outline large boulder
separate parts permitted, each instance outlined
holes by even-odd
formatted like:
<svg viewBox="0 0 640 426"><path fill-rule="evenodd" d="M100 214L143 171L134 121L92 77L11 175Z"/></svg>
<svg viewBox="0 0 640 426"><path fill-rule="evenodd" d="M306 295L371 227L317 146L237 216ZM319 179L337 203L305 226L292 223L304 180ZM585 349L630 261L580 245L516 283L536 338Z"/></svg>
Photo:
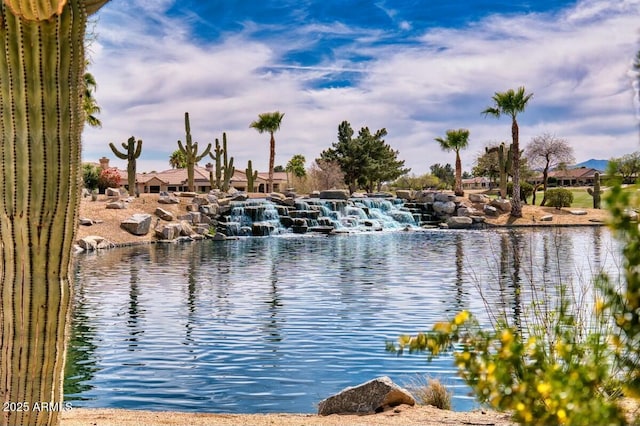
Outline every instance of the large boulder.
<svg viewBox="0 0 640 426"><path fill-rule="evenodd" d="M447 224L449 229L465 229L471 227L473 224L473 220L471 217L461 216L455 216L447 219Z"/></svg>
<svg viewBox="0 0 640 426"><path fill-rule="evenodd" d="M347 190L336 189L332 189L330 190L325 190L320 192L319 197L321 199L333 199L346 200L348 199L350 194Z"/></svg>
<svg viewBox="0 0 640 426"><path fill-rule="evenodd" d="M161 195L158 200L159 205L160 204L179 204L180 202L178 198L172 195Z"/></svg>
<svg viewBox="0 0 640 426"><path fill-rule="evenodd" d="M112 202L111 202L106 205L106 209L125 209L127 208L127 204L125 202L121 201L114 201Z"/></svg>
<svg viewBox="0 0 640 426"><path fill-rule="evenodd" d="M108 248L112 245L106 239L100 236L91 235L83 238L77 241L78 245L83 249L88 251L92 251L100 249Z"/></svg>
<svg viewBox="0 0 640 426"><path fill-rule="evenodd" d="M500 198L501 199L495 199L491 201L490 205L496 208L503 213L508 213L511 211L512 207L511 203L509 200Z"/></svg>
<svg viewBox="0 0 640 426"><path fill-rule="evenodd" d="M120 197L120 190L117 188L106 188L105 191L105 195L110 198L116 198L116 199Z"/></svg>
<svg viewBox="0 0 640 426"><path fill-rule="evenodd" d="M134 235L141 236L148 234L151 225L152 217L150 214L135 214L130 217L126 219L121 223L121 227L130 233Z"/></svg>
<svg viewBox="0 0 640 426"><path fill-rule="evenodd" d="M473 203L482 203L486 204L490 202L490 198L486 195L484 194L472 193L468 195L469 200Z"/></svg>
<svg viewBox="0 0 640 426"><path fill-rule="evenodd" d="M485 205L483 209L484 214L491 217L496 217L500 215L500 214L497 208L489 205Z"/></svg>
<svg viewBox="0 0 640 426"><path fill-rule="evenodd" d="M450 215L452 215L456 210L456 204L452 201L448 201L444 202L440 201L437 201L433 203L433 208L436 213L437 214L441 216Z"/></svg>
<svg viewBox="0 0 640 426"><path fill-rule="evenodd" d="M436 193L433 191L423 190L415 193L414 196L415 202L420 203L432 203L435 201L435 197Z"/></svg>
<svg viewBox="0 0 640 426"><path fill-rule="evenodd" d="M344 389L338 393L323 400L318 405L318 415L345 414L369 414L383 411L387 408L403 404L414 406L416 402L413 396L406 390L393 383L389 377L384 376L372 380L354 387L349 387Z"/></svg>
<svg viewBox="0 0 640 426"><path fill-rule="evenodd" d="M155 233L156 237L162 240L173 240L179 237L181 233L183 227L178 223L171 223L156 228Z"/></svg>
<svg viewBox="0 0 640 426"><path fill-rule="evenodd" d="M447 202L452 201L450 202L456 201L457 198L455 194L451 193L436 193L435 196L435 201L440 202Z"/></svg>
<svg viewBox="0 0 640 426"><path fill-rule="evenodd" d="M414 192L413 190L397 190L396 193L397 198L409 201L413 200L413 196Z"/></svg>
<svg viewBox="0 0 640 426"><path fill-rule="evenodd" d="M168 221L172 221L175 219L174 214L162 208L158 207L157 207L154 214L163 220Z"/></svg>

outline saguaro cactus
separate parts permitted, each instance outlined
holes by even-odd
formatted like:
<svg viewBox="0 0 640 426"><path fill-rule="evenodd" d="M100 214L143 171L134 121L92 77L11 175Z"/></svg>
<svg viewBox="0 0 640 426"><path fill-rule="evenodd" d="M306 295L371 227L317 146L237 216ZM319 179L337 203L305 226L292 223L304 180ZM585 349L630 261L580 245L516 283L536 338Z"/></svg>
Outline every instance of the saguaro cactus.
<svg viewBox="0 0 640 426"><path fill-rule="evenodd" d="M258 175L258 171L253 171L252 165L252 161L250 159L248 162L248 166L245 170L245 172L247 180L247 192L254 192L255 187L255 183L257 179Z"/></svg>
<svg viewBox="0 0 640 426"><path fill-rule="evenodd" d="M500 183L499 181L500 196L504 199L506 199L507 195L508 177L512 167L511 145L507 149L504 142L498 146L490 149L486 149L486 153L497 152L498 156L498 168L500 176L499 177Z"/></svg>
<svg viewBox="0 0 640 426"><path fill-rule="evenodd" d="M186 141L185 145L178 139L178 145L180 150L185 156L187 165L188 187L189 191L194 191L194 170L195 164L204 158L210 151L212 146L210 142L204 151L201 155L198 155L198 142L193 143L190 131L189 113L185 111L185 119Z"/></svg>
<svg viewBox="0 0 640 426"><path fill-rule="evenodd" d="M593 198L593 209L601 209L601 196L602 192L600 184L600 173L595 171L594 178L594 185L593 189L588 187L587 191Z"/></svg>
<svg viewBox="0 0 640 426"><path fill-rule="evenodd" d="M215 159L216 175L216 186L223 191L227 192L230 186L230 181L235 172L235 168L233 165L234 159L232 156L229 160L228 154L226 133L223 133L223 142L221 147L218 138L215 139L215 155L210 153L211 158Z"/></svg>
<svg viewBox="0 0 640 426"><path fill-rule="evenodd" d="M216 177L215 186L217 189L221 189L222 169L222 165L223 149L221 148L219 140L216 137L215 142L215 146L214 153L210 153L211 158L215 160L215 175ZM212 185L213 187L213 182Z"/></svg>
<svg viewBox="0 0 640 426"><path fill-rule="evenodd" d="M235 158L231 157L230 159L228 158L227 143L226 133L223 133L223 152L224 170L224 174L222 184L222 190L225 192L229 190L230 185L230 181L233 176L235 172L235 168L233 164Z"/></svg>
<svg viewBox="0 0 640 426"><path fill-rule="evenodd" d="M136 190L135 186L136 178L136 159L140 157L142 146L142 140L138 140L136 145L135 136L131 136L126 143L121 143L126 152L122 153L117 150L113 143L110 143L109 145L114 154L119 158L128 161L127 165L128 181L128 192L131 196L135 195Z"/></svg>
<svg viewBox="0 0 640 426"><path fill-rule="evenodd" d="M70 280L70 260L76 233L81 185L81 134L84 123L82 96L85 67L84 41L87 17L105 4L107 0L4 0L0 5L0 45L3 49L3 57L0 61L0 255L2 262L0 269L0 402L22 404L22 410L8 408L0 411L0 425L58 425L60 409L36 410L23 405L46 401L60 408L63 396L62 386L72 287Z"/></svg>

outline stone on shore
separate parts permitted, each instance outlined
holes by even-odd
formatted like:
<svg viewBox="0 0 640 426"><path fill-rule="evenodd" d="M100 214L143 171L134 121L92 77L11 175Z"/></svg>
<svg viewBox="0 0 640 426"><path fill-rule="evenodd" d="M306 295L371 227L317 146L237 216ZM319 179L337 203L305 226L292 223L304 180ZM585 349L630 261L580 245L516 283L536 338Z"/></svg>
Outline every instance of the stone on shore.
<svg viewBox="0 0 640 426"><path fill-rule="evenodd" d="M148 234L152 220L152 216L149 214L135 214L130 217L126 219L121 223L121 227L130 233L134 235L141 236Z"/></svg>
<svg viewBox="0 0 640 426"><path fill-rule="evenodd" d="M318 414L323 416L333 414L370 414L383 411L387 408L405 404L413 406L416 402L413 396L406 390L393 383L389 377L383 376L372 380L354 387L349 387L344 389L340 392L321 401L318 405Z"/></svg>
<svg viewBox="0 0 640 426"><path fill-rule="evenodd" d="M320 192L319 197L321 199L331 199L348 200L350 195L348 191L344 190L336 189L332 189L334 190L325 190Z"/></svg>

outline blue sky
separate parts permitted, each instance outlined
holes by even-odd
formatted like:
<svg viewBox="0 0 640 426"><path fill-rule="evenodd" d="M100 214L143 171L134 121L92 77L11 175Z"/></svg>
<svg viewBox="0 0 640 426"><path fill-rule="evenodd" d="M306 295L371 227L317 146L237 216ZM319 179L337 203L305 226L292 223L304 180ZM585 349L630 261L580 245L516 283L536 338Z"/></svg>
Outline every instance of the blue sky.
<svg viewBox="0 0 640 426"><path fill-rule="evenodd" d="M480 112L490 105L493 93L523 86L534 95L527 110L519 117L521 145L546 132L566 139L573 146L578 163L591 158L606 159L639 150L638 120L640 112L632 61L640 46L640 0L504 0L378 0L216 0L212 1L112 0L98 13L90 28L93 40L89 48L92 62L90 69L99 83L96 97L102 109L103 128L84 130L83 160L92 162L105 155L122 168L126 163L113 157L107 143L121 144L132 135L144 141L138 171L166 170L169 156L185 138L183 112L190 112L192 137L202 147L227 133L230 155L235 157L236 168L244 169L249 159L259 171L266 171L269 153L267 137L248 127L259 113L278 110L286 114L276 138L276 164L285 165L294 154L304 154L308 165L336 140L338 124L347 119L356 131L362 127L388 129L387 141L416 175L427 172L432 163L454 163L453 154L441 151L434 138L445 135L447 128L469 128L471 145L462 154L464 170L470 170L476 157L488 144L510 140L510 120L484 117Z"/></svg>

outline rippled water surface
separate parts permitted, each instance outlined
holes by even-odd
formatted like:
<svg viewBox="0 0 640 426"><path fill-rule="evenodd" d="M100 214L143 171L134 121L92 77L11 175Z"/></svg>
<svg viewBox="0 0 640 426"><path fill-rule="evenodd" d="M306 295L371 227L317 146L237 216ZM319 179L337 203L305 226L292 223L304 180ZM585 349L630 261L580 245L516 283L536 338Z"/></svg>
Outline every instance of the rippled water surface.
<svg viewBox="0 0 640 426"><path fill-rule="evenodd" d="M75 306L65 386L66 398L76 406L238 413L267 412L314 412L318 401L344 388L386 374L401 385L412 382L419 373L439 378L454 391L453 409L466 410L477 406L457 376L450 355L428 362L425 355L395 355L385 352L385 340L395 340L399 334L419 332L465 308L486 319L485 299L492 309L505 309L517 316L527 302L527 287L550 288L560 273L564 282L584 283L599 268L616 271L616 251L608 231L598 228L515 231L437 231L377 233L328 237L275 237L242 239L237 241L143 246L77 256Z"/></svg>

